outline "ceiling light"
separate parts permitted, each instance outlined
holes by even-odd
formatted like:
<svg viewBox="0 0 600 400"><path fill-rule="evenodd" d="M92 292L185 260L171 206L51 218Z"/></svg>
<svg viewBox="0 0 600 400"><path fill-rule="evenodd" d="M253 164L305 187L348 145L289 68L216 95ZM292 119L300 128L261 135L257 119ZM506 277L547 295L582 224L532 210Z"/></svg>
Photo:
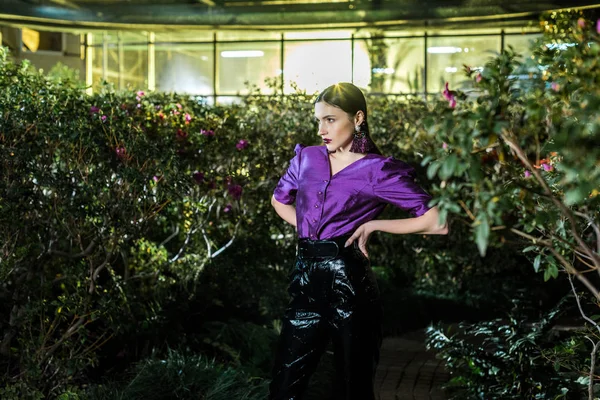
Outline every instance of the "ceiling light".
<svg viewBox="0 0 600 400"><path fill-rule="evenodd" d="M265 56L263 51L255 50L243 50L241 51L222 51L221 53L221 57L226 58L244 58L261 57Z"/></svg>
<svg viewBox="0 0 600 400"><path fill-rule="evenodd" d="M464 49L457 47L445 46L441 46L439 47L428 47L427 50L428 53L437 54L448 54L462 52L463 50Z"/></svg>

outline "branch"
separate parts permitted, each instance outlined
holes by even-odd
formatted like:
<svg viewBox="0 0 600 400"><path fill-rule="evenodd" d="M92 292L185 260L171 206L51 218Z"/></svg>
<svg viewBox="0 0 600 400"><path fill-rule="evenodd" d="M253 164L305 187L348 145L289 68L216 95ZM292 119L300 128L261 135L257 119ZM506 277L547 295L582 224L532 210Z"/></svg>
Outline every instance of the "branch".
<svg viewBox="0 0 600 400"><path fill-rule="evenodd" d="M51 254L53 254L65 257L72 258L83 258L91 254L94 249L97 245L98 243L96 238L94 239L93 239L85 250L79 253L73 254L61 251L50 249L47 251Z"/></svg>
<svg viewBox="0 0 600 400"><path fill-rule="evenodd" d="M595 266L600 268L600 256L596 255L587 245L580 236L577 231L576 223L574 217L569 208L565 206L562 202L555 197L547 183L538 170L534 168L521 147L517 144L503 132L501 135L503 139L511 149L515 152L518 157L532 173L543 188L546 194L551 200L562 212L566 216L570 223L571 227L571 233L577 242L587 255L588 254L593 261Z"/></svg>

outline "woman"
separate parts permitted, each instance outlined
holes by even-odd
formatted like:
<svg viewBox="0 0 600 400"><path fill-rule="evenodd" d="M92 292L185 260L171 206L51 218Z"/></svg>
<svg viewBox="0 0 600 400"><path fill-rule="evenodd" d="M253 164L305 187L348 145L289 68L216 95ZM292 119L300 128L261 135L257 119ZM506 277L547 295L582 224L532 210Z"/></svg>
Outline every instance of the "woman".
<svg viewBox="0 0 600 400"><path fill-rule="evenodd" d="M379 358L381 339L381 308L378 288L369 264L367 244L370 235L376 231L398 234L447 234L448 226L439 224L437 207L427 207L431 197L414 182L414 170L406 163L382 156L371 139L368 127L366 101L360 89L349 83L340 83L327 88L317 97L314 108L324 146L296 146L296 155L275 189L272 204L279 216L297 228L299 239L298 254L289 289L292 298L285 315L270 388L270 400L296 400L301 398L327 344L332 341L336 372L335 393L337 398L347 400L374 400L373 379ZM377 220L387 203L411 212L414 218L394 220Z"/></svg>

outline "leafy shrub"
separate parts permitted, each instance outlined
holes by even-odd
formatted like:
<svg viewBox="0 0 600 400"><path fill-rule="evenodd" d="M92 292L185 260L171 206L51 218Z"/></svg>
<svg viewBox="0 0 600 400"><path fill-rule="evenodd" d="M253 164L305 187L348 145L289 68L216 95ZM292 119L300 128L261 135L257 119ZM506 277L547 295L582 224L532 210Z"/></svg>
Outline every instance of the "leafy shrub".
<svg viewBox="0 0 600 400"><path fill-rule="evenodd" d="M153 357L138 363L126 375L127 379L121 384L113 382L105 386L101 385L92 387L88 395L90 400L103 400L138 399L159 400L184 399L229 400L233 399L248 400L263 400L267 395L267 384L264 380L250 376L234 368L221 365L200 355L194 355L179 351L169 350L165 358Z"/></svg>

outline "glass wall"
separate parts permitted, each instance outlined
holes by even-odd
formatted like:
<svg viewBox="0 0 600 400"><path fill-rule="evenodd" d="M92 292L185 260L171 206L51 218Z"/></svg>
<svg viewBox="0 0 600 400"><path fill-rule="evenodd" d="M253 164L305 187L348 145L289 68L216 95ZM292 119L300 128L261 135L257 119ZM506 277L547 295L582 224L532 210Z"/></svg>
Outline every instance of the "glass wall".
<svg viewBox="0 0 600 400"><path fill-rule="evenodd" d="M280 93L289 94L299 90L314 93L332 84L343 81L352 82L368 92L398 95L419 95L440 93L447 81L451 88L469 89L471 83L463 76L464 65L482 69L488 59L501 51L502 47L510 45L529 58L529 42L540 35L535 32L469 31L408 34L400 32L385 32L383 36L371 37L365 32L354 34L350 30L340 31L307 31L287 32L229 31L117 32L96 32L87 36L91 58L87 60L87 66L92 72L89 83L95 90L103 79L114 85L116 89L129 90L155 88L159 90L211 97L213 101L231 102L257 88L264 94Z"/></svg>

